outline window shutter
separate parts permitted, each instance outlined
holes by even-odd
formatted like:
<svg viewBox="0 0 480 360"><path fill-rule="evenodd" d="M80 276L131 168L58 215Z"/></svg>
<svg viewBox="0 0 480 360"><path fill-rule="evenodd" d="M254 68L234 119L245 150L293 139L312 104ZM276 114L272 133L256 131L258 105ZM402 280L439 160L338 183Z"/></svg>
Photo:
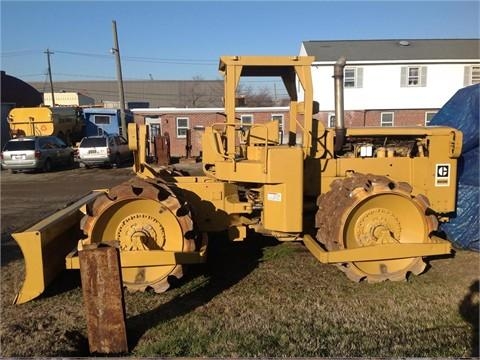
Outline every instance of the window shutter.
<svg viewBox="0 0 480 360"><path fill-rule="evenodd" d="M464 86L467 86L471 84L471 76L472 70L471 66L465 66L464 69Z"/></svg>
<svg viewBox="0 0 480 360"><path fill-rule="evenodd" d="M427 67L425 66L421 67L420 68L420 85L421 87L425 87L426 86L427 76Z"/></svg>
<svg viewBox="0 0 480 360"><path fill-rule="evenodd" d="M362 67L358 67L356 70L356 78L357 76L356 83L356 88L362 88L363 86L363 69Z"/></svg>
<svg viewBox="0 0 480 360"><path fill-rule="evenodd" d="M400 86L402 87L406 87L407 85L407 67L401 67L401 82Z"/></svg>

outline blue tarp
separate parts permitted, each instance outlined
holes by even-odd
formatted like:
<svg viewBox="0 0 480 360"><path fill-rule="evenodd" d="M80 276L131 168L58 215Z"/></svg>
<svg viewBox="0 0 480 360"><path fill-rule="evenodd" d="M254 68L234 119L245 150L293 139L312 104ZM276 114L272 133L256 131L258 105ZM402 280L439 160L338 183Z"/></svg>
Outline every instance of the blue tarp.
<svg viewBox="0 0 480 360"><path fill-rule="evenodd" d="M479 154L479 111L480 83L460 89L439 111L431 121L429 125L442 125L457 128L463 132L463 141L462 154L458 164L458 175L457 208L455 216L447 223L441 225L441 230L445 232L449 240L459 248L469 249L480 251L479 230L479 167L480 163Z"/></svg>

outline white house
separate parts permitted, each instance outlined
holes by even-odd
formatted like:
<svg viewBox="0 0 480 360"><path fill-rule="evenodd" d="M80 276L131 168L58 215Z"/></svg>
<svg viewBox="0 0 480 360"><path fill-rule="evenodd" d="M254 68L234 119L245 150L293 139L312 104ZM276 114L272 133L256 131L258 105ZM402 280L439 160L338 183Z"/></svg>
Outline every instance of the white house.
<svg viewBox="0 0 480 360"><path fill-rule="evenodd" d="M319 102L320 111L317 117L331 127L334 123L334 93L333 66L337 59L343 56L347 61L344 73L344 86L345 119L347 126L385 126L426 125L440 107L460 88L480 82L480 39L410 39L408 40L357 40L335 41L306 41L301 44L300 55L311 55L315 57L312 70L312 75L314 86L314 100Z"/></svg>

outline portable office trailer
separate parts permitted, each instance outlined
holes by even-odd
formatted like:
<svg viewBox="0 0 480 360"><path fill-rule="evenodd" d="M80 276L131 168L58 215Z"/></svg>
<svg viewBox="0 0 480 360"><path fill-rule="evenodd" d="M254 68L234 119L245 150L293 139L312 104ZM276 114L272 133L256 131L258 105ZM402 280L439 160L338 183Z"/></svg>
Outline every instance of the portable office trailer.
<svg viewBox="0 0 480 360"><path fill-rule="evenodd" d="M121 127L121 122L120 109L108 108L84 108L83 111L86 123L86 136L91 136L107 134L114 134L126 136L126 132ZM133 121L133 115L128 109L125 114L127 124Z"/></svg>
<svg viewBox="0 0 480 360"><path fill-rule="evenodd" d="M90 106L94 105L95 101L92 97L87 96L77 92L54 92L55 104L57 106L86 106L90 105ZM44 104L48 106L52 106L52 94L47 92L46 91L43 95L44 100Z"/></svg>

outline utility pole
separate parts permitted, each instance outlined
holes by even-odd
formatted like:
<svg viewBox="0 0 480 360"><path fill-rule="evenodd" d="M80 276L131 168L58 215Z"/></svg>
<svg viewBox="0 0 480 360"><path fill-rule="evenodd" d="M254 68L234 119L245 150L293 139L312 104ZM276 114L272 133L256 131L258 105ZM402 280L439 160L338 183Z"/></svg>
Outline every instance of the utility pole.
<svg viewBox="0 0 480 360"><path fill-rule="evenodd" d="M121 67L120 56L120 51L118 41L116 22L115 20L112 21L114 44L114 48L113 46L112 51L115 55L116 63L116 69L118 85L120 101L120 112L121 122L122 134L126 138L128 137L128 133L126 124L125 111L125 101L123 83Z"/></svg>
<svg viewBox="0 0 480 360"><path fill-rule="evenodd" d="M48 70L49 79L50 83L51 93L52 103L52 107L55 106L54 90L53 85L52 76L50 59L50 55L55 53L51 52L47 47L47 50L43 53L47 54Z"/></svg>

